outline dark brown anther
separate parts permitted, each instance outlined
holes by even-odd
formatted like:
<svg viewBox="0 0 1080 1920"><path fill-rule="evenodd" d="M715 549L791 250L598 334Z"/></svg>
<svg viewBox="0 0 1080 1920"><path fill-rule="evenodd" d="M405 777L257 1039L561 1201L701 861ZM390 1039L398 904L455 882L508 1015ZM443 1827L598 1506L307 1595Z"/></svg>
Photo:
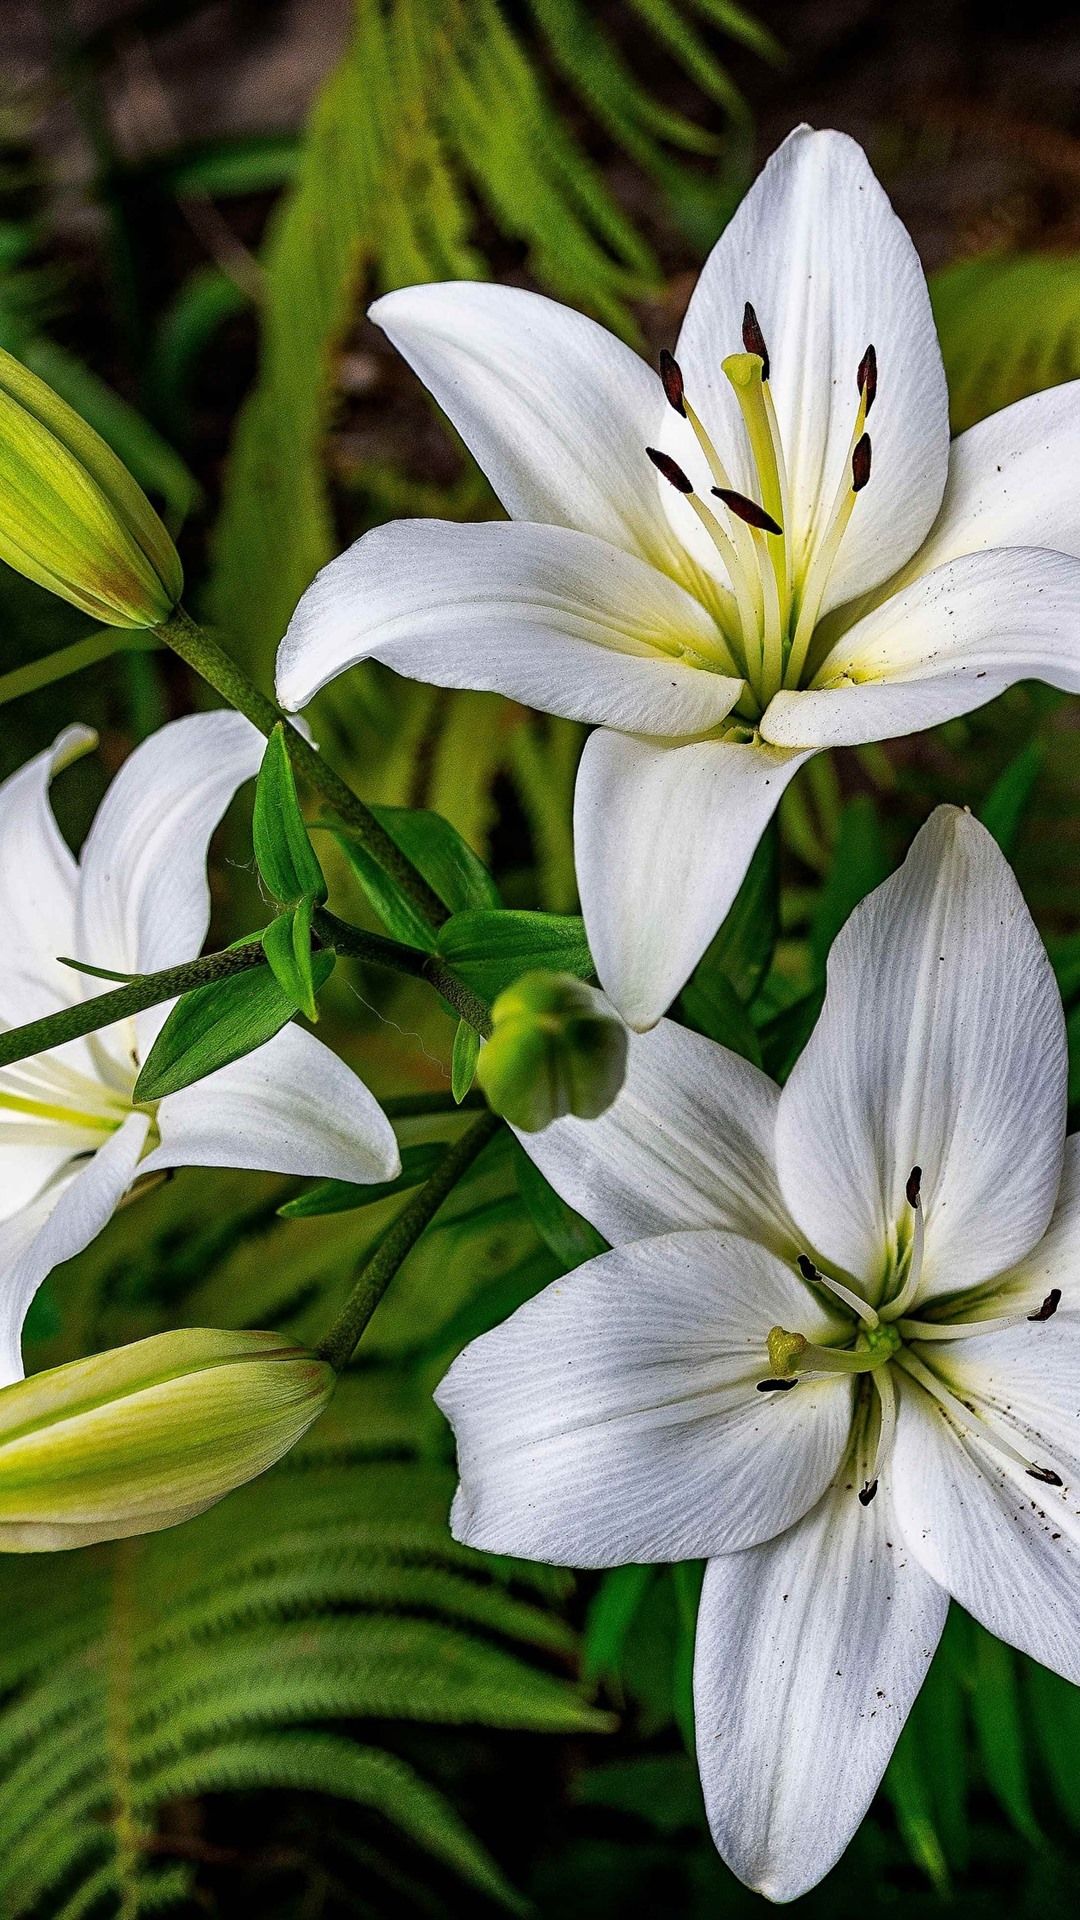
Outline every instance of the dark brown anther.
<svg viewBox="0 0 1080 1920"><path fill-rule="evenodd" d="M757 1391L764 1393L779 1392L786 1392L795 1387L798 1383L796 1379L781 1379L775 1378L757 1382Z"/></svg>
<svg viewBox="0 0 1080 1920"><path fill-rule="evenodd" d="M908 1203L913 1209L919 1202L921 1189L922 1169L918 1166L913 1167L906 1183L905 1192Z"/></svg>
<svg viewBox="0 0 1080 1920"><path fill-rule="evenodd" d="M859 365L857 377L857 385L860 396L865 395L865 414L868 415L873 405L877 389L877 359L875 347L871 343L867 348Z"/></svg>
<svg viewBox="0 0 1080 1920"><path fill-rule="evenodd" d="M684 385L682 373L678 363L672 354L666 349L662 349L659 356L659 370L666 397L672 408L682 417L686 417L684 399Z"/></svg>
<svg viewBox="0 0 1080 1920"><path fill-rule="evenodd" d="M815 1281L821 1278L818 1270L807 1254L801 1252L797 1258L797 1264L802 1277L809 1282Z"/></svg>
<svg viewBox="0 0 1080 1920"><path fill-rule="evenodd" d="M1027 1319L1032 1322L1044 1322L1049 1320L1056 1312L1061 1299L1061 1289L1053 1288L1045 1297L1040 1307L1034 1312L1028 1315Z"/></svg>
<svg viewBox="0 0 1080 1920"><path fill-rule="evenodd" d="M873 1481L867 1482L859 1492L858 1497L860 1504L866 1508L870 1505L877 1493L879 1482L875 1478Z"/></svg>
<svg viewBox="0 0 1080 1920"><path fill-rule="evenodd" d="M763 333L754 308L748 301L745 305L742 327L742 338L744 350L759 357L762 362L762 379L768 382L770 375L770 360Z"/></svg>
<svg viewBox="0 0 1080 1920"><path fill-rule="evenodd" d="M668 482L681 493L690 494L694 492L693 484L675 460L665 453L648 446L645 451L652 463Z"/></svg>
<svg viewBox="0 0 1080 1920"><path fill-rule="evenodd" d="M1061 1487L1063 1482L1060 1476L1052 1469L1037 1466L1033 1466L1026 1470L1029 1476L1044 1484L1054 1487Z"/></svg>
<svg viewBox="0 0 1080 1920"><path fill-rule="evenodd" d="M775 535L782 535L783 529L762 506L733 489L713 487L711 491L738 517L753 528Z"/></svg>
<svg viewBox="0 0 1080 1920"><path fill-rule="evenodd" d="M871 469L871 443L870 436L864 433L856 444L852 456L852 490L857 493L864 489L870 479Z"/></svg>

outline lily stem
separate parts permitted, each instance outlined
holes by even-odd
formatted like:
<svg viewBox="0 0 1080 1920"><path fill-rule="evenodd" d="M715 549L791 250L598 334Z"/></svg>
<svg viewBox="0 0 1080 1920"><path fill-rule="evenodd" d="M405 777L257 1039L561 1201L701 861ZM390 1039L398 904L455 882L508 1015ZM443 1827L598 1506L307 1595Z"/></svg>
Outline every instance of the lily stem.
<svg viewBox="0 0 1080 1920"><path fill-rule="evenodd" d="M423 980L435 988L460 1016L485 1039L491 1034L491 1019L487 1004L437 955L356 928L323 907L315 912L313 926L320 939L338 953L385 966Z"/></svg>
<svg viewBox="0 0 1080 1920"><path fill-rule="evenodd" d="M264 964L264 955L258 939L237 948L218 952L135 980L109 993L95 996L50 1016L0 1032L0 1068L7 1067L33 1055L48 1051L197 988Z"/></svg>
<svg viewBox="0 0 1080 1920"><path fill-rule="evenodd" d="M296 774L323 798L383 870L391 877L433 928L447 920L449 911L363 802L291 722L291 717L260 691L214 637L191 618L182 607L177 607L169 619L153 631L224 699L268 736L279 722L285 721L285 739Z"/></svg>
<svg viewBox="0 0 1080 1920"><path fill-rule="evenodd" d="M401 1211L369 1260L363 1266L351 1294L316 1350L340 1373L346 1366L392 1279L447 1197L502 1125L496 1115L485 1111L455 1145L449 1148L429 1180Z"/></svg>

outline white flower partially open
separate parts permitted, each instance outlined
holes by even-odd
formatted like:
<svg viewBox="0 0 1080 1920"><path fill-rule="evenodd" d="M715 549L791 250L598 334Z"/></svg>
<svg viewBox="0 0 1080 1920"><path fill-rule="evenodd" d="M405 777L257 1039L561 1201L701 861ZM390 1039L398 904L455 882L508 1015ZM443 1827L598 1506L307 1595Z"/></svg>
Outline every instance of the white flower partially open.
<svg viewBox="0 0 1080 1920"><path fill-rule="evenodd" d="M222 1166L370 1182L392 1177L400 1169L394 1132L372 1096L350 1069L313 1036L292 1023L255 1052L150 1108L133 1106L132 1093L141 1064L170 1010L166 1005L0 1071L0 1387L22 1376L20 1335L30 1300L49 1271L84 1248L100 1232L136 1178L175 1166ZM87 728L73 727L0 787L0 917L5 945L0 978L0 1030L45 1017L103 990L101 982L57 963L62 954L125 973L154 972L196 958L206 936L210 911L205 855L209 838L238 787L257 773L265 742L246 718L225 711L185 718L165 727L136 749L110 786L76 864L57 828L48 797L51 777L95 738Z"/></svg>
<svg viewBox="0 0 1080 1920"><path fill-rule="evenodd" d="M414 287L380 299L371 311L444 408L488 475L512 521L472 526L409 520L376 529L323 571L301 601L279 653L278 690L285 706L299 709L330 678L366 656L434 684L497 689L530 705L597 725L581 761L575 808L576 862L586 927L601 980L632 1027L651 1026L681 987L729 908L760 835L797 767L816 750L922 729L978 706L1020 678L1080 690L1080 515L1063 476L1080 439L1080 385L1074 383L1011 407L958 439L950 458L944 372L917 253L857 145L844 134L798 129L772 158L708 259L662 381L630 349L586 318L525 290L469 283Z"/></svg>
<svg viewBox="0 0 1080 1920"><path fill-rule="evenodd" d="M722 1855L742 1879L778 1901L797 1897L828 1872L862 1819L934 1652L951 1595L997 1635L1080 1683L1080 1152L1064 1138L1067 1054L1060 997L1044 951L1009 868L988 833L966 814L942 807L919 834L904 866L855 911L833 947L821 1020L783 1092L749 1063L669 1021L631 1042L629 1076L615 1105L595 1123L565 1120L522 1142L556 1189L606 1236L614 1249L560 1280L462 1353L436 1396L456 1429L461 1483L452 1518L457 1538L481 1549L583 1567L707 1557L694 1667L698 1754L712 1832Z"/></svg>

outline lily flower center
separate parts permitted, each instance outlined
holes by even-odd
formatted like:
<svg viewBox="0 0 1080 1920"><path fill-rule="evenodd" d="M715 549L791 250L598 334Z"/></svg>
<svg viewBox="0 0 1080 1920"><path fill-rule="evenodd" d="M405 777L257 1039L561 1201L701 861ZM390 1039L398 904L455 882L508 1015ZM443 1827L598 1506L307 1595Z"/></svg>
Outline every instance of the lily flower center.
<svg viewBox="0 0 1080 1920"><path fill-rule="evenodd" d="M805 684L812 641L831 572L859 495L870 480L872 450L866 422L877 392L877 360L873 344L866 349L856 374L857 399L848 453L824 527L805 551L798 550L792 520L788 473L770 382L770 358L756 313L747 302L742 329L744 351L725 358L722 367L739 404L759 497L755 499L733 488L728 471L687 394L681 368L670 352L660 354L660 374L668 404L690 425L711 475L710 495L721 503L717 510L702 498L683 469L671 456L651 447L645 450L658 471L687 500L722 560L731 589L715 612L727 651L748 687L735 716L756 721L776 692Z"/></svg>
<svg viewBox="0 0 1080 1920"><path fill-rule="evenodd" d="M920 1168L915 1167L905 1186L905 1217L898 1224L894 1240L901 1253L891 1261L896 1290L878 1307L801 1253L796 1262L799 1274L817 1300L842 1314L848 1327L827 1343L814 1342L800 1332L774 1325L766 1340L769 1374L756 1383L761 1393L786 1393L803 1379L845 1375L862 1377L856 1416L863 1425L860 1450L872 1463L858 1496L864 1506L874 1498L895 1431L897 1406L895 1369L901 1369L936 1401L950 1422L962 1432L975 1433L1000 1456L1046 1486L1060 1487L1063 1483L1056 1470L1028 1459L1015 1444L1015 1432L986 1405L976 1411L950 1388L933 1364L933 1343L965 1340L1026 1322L1039 1325L1054 1316L1061 1298L1060 1288L1051 1290L1037 1310L954 1322L932 1317L934 1304L928 1301L926 1313L915 1311L922 1274L924 1242Z"/></svg>

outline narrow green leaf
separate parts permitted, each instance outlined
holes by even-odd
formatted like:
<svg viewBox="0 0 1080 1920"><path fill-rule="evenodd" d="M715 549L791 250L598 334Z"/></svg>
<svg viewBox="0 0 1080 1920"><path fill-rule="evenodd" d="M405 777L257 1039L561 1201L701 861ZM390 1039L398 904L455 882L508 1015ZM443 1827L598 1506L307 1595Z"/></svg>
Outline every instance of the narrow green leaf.
<svg viewBox="0 0 1080 1920"><path fill-rule="evenodd" d="M293 771L286 743L284 724L279 722L269 737L257 782L253 821L253 843L260 874L273 897L285 905L293 905L310 895L319 904L327 898L326 884L299 805Z"/></svg>
<svg viewBox="0 0 1080 1920"><path fill-rule="evenodd" d="M1039 1844L1040 1834L1031 1798L1028 1752L1021 1718L1017 1674L1017 1655L986 1631L979 1629L975 1640L975 1682L972 1698L972 1713L983 1770L987 1783L1016 1828L1031 1844Z"/></svg>
<svg viewBox="0 0 1080 1920"><path fill-rule="evenodd" d="M1001 850L1007 855L1011 853L1025 813L1045 758L1045 747L1042 741L1034 738L1009 763L994 783L980 808L978 817L996 839Z"/></svg>
<svg viewBox="0 0 1080 1920"><path fill-rule="evenodd" d="M489 1001L525 973L538 968L590 978L594 970L581 917L506 910L457 912L438 932L438 952L476 992Z"/></svg>
<svg viewBox="0 0 1080 1920"><path fill-rule="evenodd" d="M296 1010L313 1022L318 1018L313 971L311 928L314 900L308 896L295 907L286 910L266 928L262 936L263 949L274 976Z"/></svg>
<svg viewBox="0 0 1080 1920"><path fill-rule="evenodd" d="M472 1087L480 1048L480 1035L464 1020L460 1020L457 1028L452 1051L451 1078L453 1096L458 1105L462 1102Z"/></svg>
<svg viewBox="0 0 1080 1920"><path fill-rule="evenodd" d="M570 1207L553 1189L527 1153L519 1147L514 1156L519 1191L531 1220L544 1242L562 1263L566 1272L607 1251L608 1244L592 1225Z"/></svg>
<svg viewBox="0 0 1080 1920"><path fill-rule="evenodd" d="M334 836L370 905L390 935L400 942L427 952L435 952L437 948L435 932L431 924L391 877L378 864L364 846L344 831L335 829Z"/></svg>
<svg viewBox="0 0 1080 1920"><path fill-rule="evenodd" d="M589 1607L585 1630L582 1671L586 1681L619 1677L625 1642L648 1588L659 1572L654 1566L630 1564L606 1572Z"/></svg>
<svg viewBox="0 0 1080 1920"><path fill-rule="evenodd" d="M425 879L452 913L497 907L502 903L498 888L489 871L455 827L438 813L429 810L375 805L371 810L401 851L420 871Z"/></svg>
<svg viewBox="0 0 1080 1920"><path fill-rule="evenodd" d="M290 1219L301 1219L355 1210L409 1190L425 1182L437 1168L446 1150L445 1142L433 1142L404 1147L401 1152L402 1171L395 1179L364 1185L332 1179L320 1180L278 1209L279 1217Z"/></svg>
<svg viewBox="0 0 1080 1920"><path fill-rule="evenodd" d="M133 1094L137 1102L155 1102L189 1085L250 1052L272 1038L293 1016L296 1009L268 966L260 967L198 989L180 1000L163 1027L140 1072ZM334 955L324 952L314 956L313 969L315 992L320 990L333 968Z"/></svg>
<svg viewBox="0 0 1080 1920"><path fill-rule="evenodd" d="M818 899L810 934L811 950L817 972L823 975L830 946L851 912L869 892L887 877L890 866L873 795L857 795L843 807L826 880Z"/></svg>

